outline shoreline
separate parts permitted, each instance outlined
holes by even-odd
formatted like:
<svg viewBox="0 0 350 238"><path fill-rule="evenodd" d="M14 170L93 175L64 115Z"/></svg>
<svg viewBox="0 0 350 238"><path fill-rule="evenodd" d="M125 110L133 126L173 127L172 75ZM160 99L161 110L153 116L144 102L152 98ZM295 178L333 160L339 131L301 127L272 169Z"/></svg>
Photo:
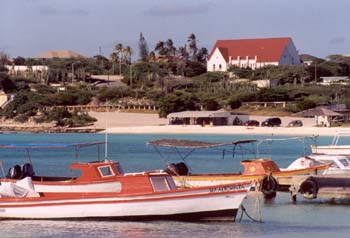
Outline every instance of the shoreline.
<svg viewBox="0 0 350 238"><path fill-rule="evenodd" d="M207 126L203 127L201 126L185 125L187 126L179 125L162 125L158 126L139 126L121 127L117 127L107 128L107 130L102 131L99 133L121 134L211 134L234 135L287 135L310 136L334 136L337 132L344 131L349 131L350 133L350 128L334 127L329 128L325 127L257 127L235 126Z"/></svg>
<svg viewBox="0 0 350 238"><path fill-rule="evenodd" d="M22 123L16 123L12 121L2 121L0 128L0 133L16 133L20 132L29 133L97 133L124 134L191 134L198 135L202 134L235 135L264 135L311 136L334 136L337 132L346 131L350 131L350 127L315 127L313 119L309 118L281 117L282 123L281 127L258 127L236 126L231 125L227 126L212 126L190 125L168 125L168 120L164 118L159 118L158 114L140 113L110 112L88 112L98 120L89 126L69 128L67 127L56 127L51 123L37 124L32 122ZM287 127L289 121L299 119L303 121L304 126L300 127ZM252 116L249 118L261 121L265 120L267 116Z"/></svg>
<svg viewBox="0 0 350 238"><path fill-rule="evenodd" d="M123 126L125 125L117 127L108 127L106 131L105 128L89 127L76 128L58 127L32 127L24 126L26 127L14 126L0 127L0 134L27 133L97 133L120 134L159 134L168 135L172 134L177 135L216 135L266 135L273 136L277 135L286 136L333 136L338 132L350 132L350 128L346 127L333 127L329 128L325 127L268 127L257 127L235 126L209 126L185 125L163 125L141 126Z"/></svg>

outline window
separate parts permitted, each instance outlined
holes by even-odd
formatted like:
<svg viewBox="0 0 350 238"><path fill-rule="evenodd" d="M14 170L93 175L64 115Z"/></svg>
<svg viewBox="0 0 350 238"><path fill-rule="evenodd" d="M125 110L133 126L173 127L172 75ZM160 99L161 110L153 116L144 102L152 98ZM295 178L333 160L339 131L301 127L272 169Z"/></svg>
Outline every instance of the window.
<svg viewBox="0 0 350 238"><path fill-rule="evenodd" d="M170 188L170 190L175 190L176 189L176 185L172 177L171 176L167 176L167 181Z"/></svg>
<svg viewBox="0 0 350 238"><path fill-rule="evenodd" d="M219 65L219 70L223 69L222 68L222 65L220 63Z"/></svg>
<svg viewBox="0 0 350 238"><path fill-rule="evenodd" d="M349 165L349 163L347 159L339 159L339 162L343 165L345 166L343 167L348 167Z"/></svg>
<svg viewBox="0 0 350 238"><path fill-rule="evenodd" d="M110 166L109 165L107 166L103 166L98 168L101 175L103 177L113 176L114 174Z"/></svg>
<svg viewBox="0 0 350 238"><path fill-rule="evenodd" d="M154 177L150 177L151 183L155 192L160 191L168 191L169 189L169 187L165 176L152 176Z"/></svg>
<svg viewBox="0 0 350 238"><path fill-rule="evenodd" d="M213 71L217 70L215 69L216 67L214 63L213 66Z"/></svg>

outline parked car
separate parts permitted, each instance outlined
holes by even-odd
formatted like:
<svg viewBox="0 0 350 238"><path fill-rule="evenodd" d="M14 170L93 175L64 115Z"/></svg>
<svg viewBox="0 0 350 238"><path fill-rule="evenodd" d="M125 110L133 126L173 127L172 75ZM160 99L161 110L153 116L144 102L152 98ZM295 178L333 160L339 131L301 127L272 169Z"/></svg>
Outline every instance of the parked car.
<svg viewBox="0 0 350 238"><path fill-rule="evenodd" d="M277 118L269 118L262 122L261 125L262 126L269 126L267 127L280 126L281 124L281 119L276 117Z"/></svg>
<svg viewBox="0 0 350 238"><path fill-rule="evenodd" d="M255 120L248 120L242 124L245 126L259 126L260 122L259 124L259 121Z"/></svg>
<svg viewBox="0 0 350 238"><path fill-rule="evenodd" d="M303 126L303 122L300 120L294 120L288 123L288 127L302 127Z"/></svg>

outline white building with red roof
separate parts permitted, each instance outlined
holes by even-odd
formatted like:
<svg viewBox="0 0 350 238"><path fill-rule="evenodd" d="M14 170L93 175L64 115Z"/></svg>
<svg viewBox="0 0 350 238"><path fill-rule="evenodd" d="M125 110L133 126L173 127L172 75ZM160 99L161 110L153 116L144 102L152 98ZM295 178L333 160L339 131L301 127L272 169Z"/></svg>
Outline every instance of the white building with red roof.
<svg viewBox="0 0 350 238"><path fill-rule="evenodd" d="M281 38L273 38L251 39L222 40L218 40L215 44L208 58L207 65L207 71L227 71L231 65L243 68L248 68L255 69L270 65L297 65L301 63L297 50L291 38L287 37Z"/></svg>

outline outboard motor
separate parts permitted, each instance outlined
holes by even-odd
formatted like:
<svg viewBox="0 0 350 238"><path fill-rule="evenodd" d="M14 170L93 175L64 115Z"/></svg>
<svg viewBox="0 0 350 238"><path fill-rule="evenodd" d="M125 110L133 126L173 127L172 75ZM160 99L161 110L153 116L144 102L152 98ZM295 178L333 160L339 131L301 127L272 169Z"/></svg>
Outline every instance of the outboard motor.
<svg viewBox="0 0 350 238"><path fill-rule="evenodd" d="M28 177L33 177L35 175L34 170L32 164L28 163L25 163L22 167L22 176L23 178Z"/></svg>
<svg viewBox="0 0 350 238"><path fill-rule="evenodd" d="M184 162L180 162L176 164L176 166L178 170L178 175L187 175L189 174L189 170L187 166Z"/></svg>
<svg viewBox="0 0 350 238"><path fill-rule="evenodd" d="M20 165L16 165L10 168L7 176L5 177L12 179L18 179L20 178L22 174L21 167Z"/></svg>

